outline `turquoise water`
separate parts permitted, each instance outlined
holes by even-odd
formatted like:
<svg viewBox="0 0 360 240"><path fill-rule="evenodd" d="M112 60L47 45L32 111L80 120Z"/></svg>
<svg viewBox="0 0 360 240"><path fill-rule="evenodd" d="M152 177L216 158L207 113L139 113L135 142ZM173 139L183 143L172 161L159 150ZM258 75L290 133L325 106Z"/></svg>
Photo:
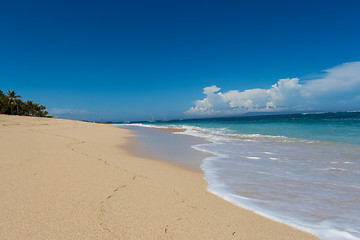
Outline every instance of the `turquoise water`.
<svg viewBox="0 0 360 240"><path fill-rule="evenodd" d="M284 136L292 138L314 140L323 141L342 142L347 143L360 144L360 112L345 112L343 113L302 114L281 115L261 116L249 117L227 118L194 119L192 120L178 120L166 122L145 123L159 126L163 125L168 126L170 125L179 126L187 125L210 129L224 129L224 133L231 134L256 134L276 136Z"/></svg>
<svg viewBox="0 0 360 240"><path fill-rule="evenodd" d="M249 209L263 215L315 234L322 239L360 239L360 112L339 113L299 114L286 115L227 118L197 119L149 123L145 122L130 124L134 126L157 128L180 128L186 131L173 133L189 135L205 139L209 143L193 145L194 149L214 154L203 160L201 167L208 182L208 190L213 193L235 204Z"/></svg>

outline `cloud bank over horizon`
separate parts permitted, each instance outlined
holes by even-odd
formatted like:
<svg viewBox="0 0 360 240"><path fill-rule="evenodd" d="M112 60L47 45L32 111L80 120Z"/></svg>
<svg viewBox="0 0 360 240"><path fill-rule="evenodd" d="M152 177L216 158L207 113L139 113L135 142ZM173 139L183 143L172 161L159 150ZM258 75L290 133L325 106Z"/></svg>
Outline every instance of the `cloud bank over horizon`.
<svg viewBox="0 0 360 240"><path fill-rule="evenodd" d="M219 87L214 86L205 87L203 92L206 96L204 99L195 101L195 106L184 113L192 115L231 115L247 113L266 112L299 111L341 111L360 110L360 61L355 62L344 63L323 71L324 73L318 78L310 80L302 81L298 78L288 78L280 79L268 89L255 88L242 91L232 90L225 92L221 92Z"/></svg>
<svg viewBox="0 0 360 240"><path fill-rule="evenodd" d="M52 114L57 115L57 114L61 115L72 114L85 114L90 113L86 110L79 110L69 109L55 108L51 108L53 109L48 110L50 114Z"/></svg>
<svg viewBox="0 0 360 240"><path fill-rule="evenodd" d="M86 110L82 110L63 108L50 108L52 109L48 109L48 110L51 116L52 115L60 118L71 119L80 119L82 120L89 119L89 116L91 116L91 112L90 112Z"/></svg>

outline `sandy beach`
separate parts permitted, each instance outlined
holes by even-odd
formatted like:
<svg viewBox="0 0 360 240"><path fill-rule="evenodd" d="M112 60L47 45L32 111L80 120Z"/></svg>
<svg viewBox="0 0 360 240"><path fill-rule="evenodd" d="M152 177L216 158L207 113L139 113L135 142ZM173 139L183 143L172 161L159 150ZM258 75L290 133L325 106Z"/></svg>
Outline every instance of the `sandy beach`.
<svg viewBox="0 0 360 240"><path fill-rule="evenodd" d="M163 161L139 157L132 153L127 147L131 141L129 137L133 136L131 131L107 125L67 120L0 115L0 223L0 239L307 239L319 239L312 235L266 218L236 206L206 191L207 182L203 178L202 173L191 171Z"/></svg>

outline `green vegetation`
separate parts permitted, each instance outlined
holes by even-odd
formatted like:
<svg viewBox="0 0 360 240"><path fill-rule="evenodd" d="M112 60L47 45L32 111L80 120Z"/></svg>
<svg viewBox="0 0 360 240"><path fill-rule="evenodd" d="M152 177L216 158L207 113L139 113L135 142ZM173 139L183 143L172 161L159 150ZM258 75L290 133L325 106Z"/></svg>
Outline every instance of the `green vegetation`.
<svg viewBox="0 0 360 240"><path fill-rule="evenodd" d="M48 112L46 111L46 107L37 103L32 102L34 101L27 101L25 102L21 100L21 96L19 95L14 91L12 91L8 90L6 95L1 89L0 92L0 112L1 114L18 115L33 116L40 117L50 117L52 116L47 116Z"/></svg>

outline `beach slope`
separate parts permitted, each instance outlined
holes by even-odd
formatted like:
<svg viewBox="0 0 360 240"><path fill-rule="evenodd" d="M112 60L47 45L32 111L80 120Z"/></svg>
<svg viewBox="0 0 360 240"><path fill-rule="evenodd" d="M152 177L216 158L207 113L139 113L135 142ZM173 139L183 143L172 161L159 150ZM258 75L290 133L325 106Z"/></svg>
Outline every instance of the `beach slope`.
<svg viewBox="0 0 360 240"><path fill-rule="evenodd" d="M127 149L132 133L128 130L122 129L107 125L66 120L0 115L0 239L318 239L312 235L268 219L236 206L206 191L207 184L201 173L193 172L165 162L133 156Z"/></svg>

